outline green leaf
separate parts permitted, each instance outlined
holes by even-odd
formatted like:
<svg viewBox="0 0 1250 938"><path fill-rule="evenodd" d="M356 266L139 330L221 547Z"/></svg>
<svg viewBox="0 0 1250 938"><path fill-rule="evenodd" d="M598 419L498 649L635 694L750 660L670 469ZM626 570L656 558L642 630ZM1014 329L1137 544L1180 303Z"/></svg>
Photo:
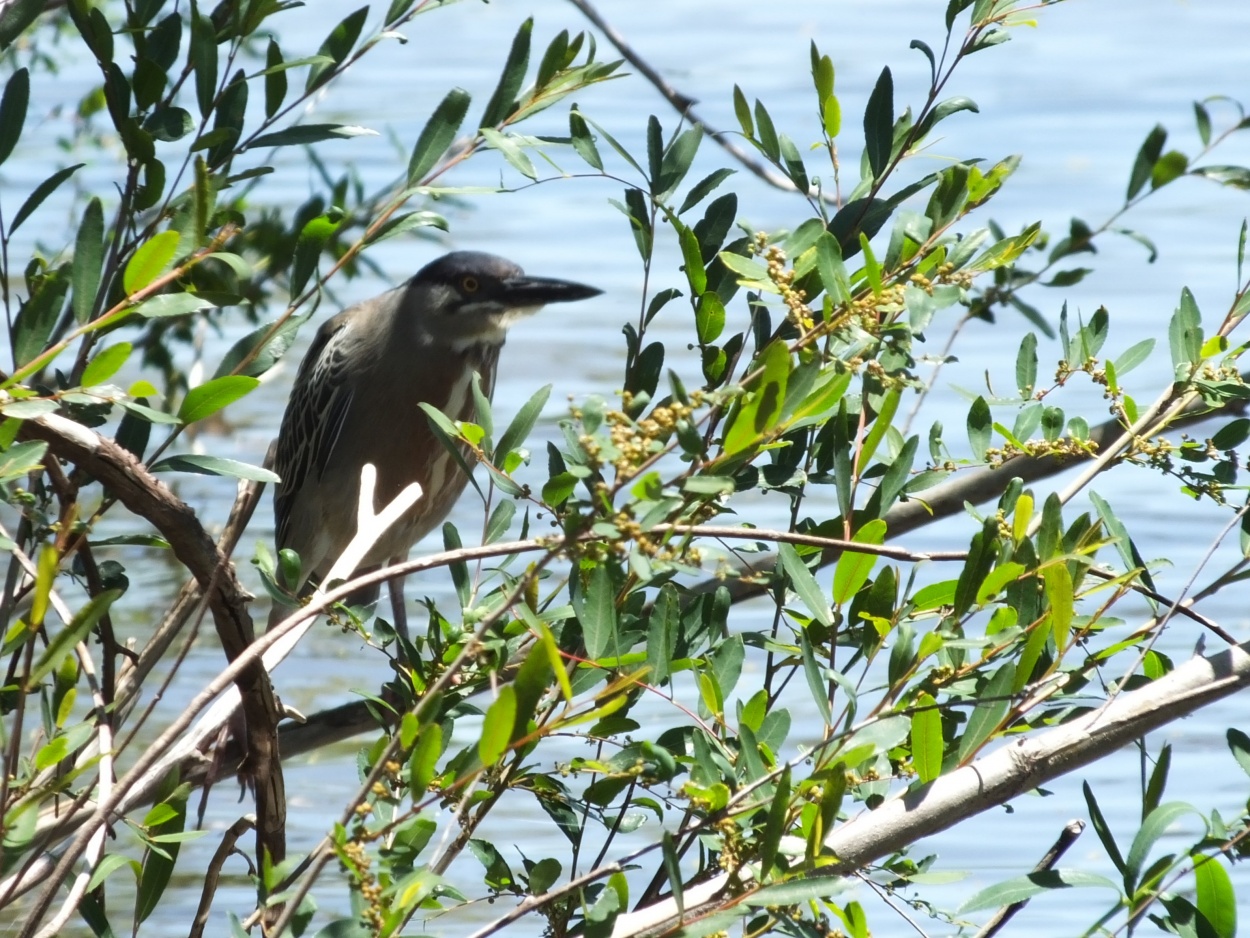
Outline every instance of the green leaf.
<svg viewBox="0 0 1250 938"><path fill-rule="evenodd" d="M791 769L787 764L778 780L766 820L764 834L761 841L759 859L761 867L761 879L767 879L777 864L777 855L781 840L786 831L786 823L789 811L789 801L791 790Z"/></svg>
<svg viewBox="0 0 1250 938"><path fill-rule="evenodd" d="M663 863L668 880L672 896L677 908L679 921L684 915L684 886L681 875L680 863L672 835L667 829L663 831L661 842Z"/></svg>
<svg viewBox="0 0 1250 938"><path fill-rule="evenodd" d="M178 419L188 424L201 420L215 413L251 392L259 383L258 378L242 375L227 375L211 380L189 390L178 411Z"/></svg>
<svg viewBox="0 0 1250 938"><path fill-rule="evenodd" d="M509 499L500 502L491 514L486 528L484 542L491 543L500 539L508 531L516 511L516 502Z"/></svg>
<svg viewBox="0 0 1250 938"><path fill-rule="evenodd" d="M737 171L727 168L721 168L713 172L698 182L690 189L678 210L678 214L682 214L699 203L704 198L719 186L722 182Z"/></svg>
<svg viewBox="0 0 1250 938"><path fill-rule="evenodd" d="M969 440L974 458L983 461L991 440L993 422L989 406L984 397L978 396L971 406L967 418L967 427Z"/></svg>
<svg viewBox="0 0 1250 938"><path fill-rule="evenodd" d="M1150 180L1155 165L1159 158L1167 136L1167 131L1163 126L1157 124L1148 134L1137 154L1131 172L1125 200L1132 200Z"/></svg>
<svg viewBox="0 0 1250 938"><path fill-rule="evenodd" d="M1131 893L1139 884L1139 878L1151 850L1159 839L1166 835L1169 827L1182 817L1192 813L1202 817L1194 806L1183 802L1169 802L1161 805L1151 812L1142 824L1136 835L1125 859L1124 873L1126 890Z"/></svg>
<svg viewBox="0 0 1250 938"><path fill-rule="evenodd" d="M295 125L276 132L262 135L248 143L248 150L255 149L299 145L309 145L332 139L340 139L368 135L377 136L377 131L362 126L324 123Z"/></svg>
<svg viewBox="0 0 1250 938"><path fill-rule="evenodd" d="M910 735L912 754L912 763L922 783L927 783L938 777L941 773L944 744L940 712L936 708L936 700L926 692L921 692L914 703L919 709L912 715Z"/></svg>
<svg viewBox="0 0 1250 938"><path fill-rule="evenodd" d="M1155 338L1147 338L1136 343L1114 360L1114 368L1118 377L1122 377L1147 359L1152 351L1156 343Z"/></svg>
<svg viewBox="0 0 1250 938"><path fill-rule="evenodd" d="M123 591L119 589L110 589L101 592L89 600L73 617L68 625L53 636L46 647L32 666L25 683L26 689L33 689L46 675L59 666L64 658L73 653L75 646L84 639ZM32 618L38 619L32 612Z"/></svg>
<svg viewBox="0 0 1250 938"><path fill-rule="evenodd" d="M369 11L369 6L364 6L352 12L336 25L324 41L318 51L318 55L327 57L334 64L324 64L312 67L307 78L305 91L310 92L323 85L335 75L337 66L343 63L349 56L361 32Z"/></svg>
<svg viewBox="0 0 1250 938"><path fill-rule="evenodd" d="M793 545L783 542L779 547L778 556L781 568L788 578L792 587L812 616L825 626L831 625L833 621L832 613L824 596L823 591Z"/></svg>
<svg viewBox="0 0 1250 938"><path fill-rule="evenodd" d="M271 119L280 110L288 90L288 80L280 47L271 36L268 45L266 55L266 68L264 72L265 110L266 120Z"/></svg>
<svg viewBox="0 0 1250 938"><path fill-rule="evenodd" d="M857 594L869 577L878 559L877 555L848 550L839 557L835 570L833 585L833 597L835 604L841 606L848 602ZM868 521L853 535L853 540L860 543L879 545L884 543L887 526L885 521L879 518Z"/></svg>
<svg viewBox="0 0 1250 938"><path fill-rule="evenodd" d="M806 630L800 632L800 648L804 669L804 674L813 699L826 726L831 724L832 714L828 690L824 676L824 667L816 660L815 651L808 634Z"/></svg>
<svg viewBox="0 0 1250 938"><path fill-rule="evenodd" d="M135 251L125 269L123 283L127 295L133 294L147 286L168 270L177 250L181 237L180 232L169 230L157 234L142 245Z"/></svg>
<svg viewBox="0 0 1250 938"><path fill-rule="evenodd" d="M1057 650L1062 654L1066 649L1074 613L1074 595L1072 577L1065 563L1060 562L1048 564L1043 570L1045 591L1053 622L1053 634Z"/></svg>
<svg viewBox="0 0 1250 938"><path fill-rule="evenodd" d="M99 288L104 245L104 227L102 203L98 197L93 197L86 207L77 235L72 270L72 305L75 321L81 324L91 318Z"/></svg>
<svg viewBox="0 0 1250 938"><path fill-rule="evenodd" d="M42 353L61 314L69 287L69 279L66 268L62 267L53 271L36 286L33 293L21 306L15 323L14 356L19 366L25 365Z"/></svg>
<svg viewBox="0 0 1250 938"><path fill-rule="evenodd" d="M321 254L327 242L336 232L344 217L342 211L332 206L329 210L308 220L303 226L297 241L292 260L289 278L289 291L292 296L300 294L316 271Z"/></svg>
<svg viewBox="0 0 1250 938"><path fill-rule="evenodd" d="M661 160L658 178L654 182L654 197L664 202L675 192L688 172L702 140L702 129L700 125L695 126L681 133L664 152Z"/></svg>
<svg viewBox="0 0 1250 938"><path fill-rule="evenodd" d="M9 229L10 233L15 232L20 225L35 211L41 203L64 182L85 164L77 163L54 173L38 185L27 198L15 215Z"/></svg>
<svg viewBox="0 0 1250 938"><path fill-rule="evenodd" d="M1015 677L1015 664L1009 660L998 668L978 696L978 702L970 715L964 732L959 741L959 762L964 763L996 732L1008 714Z"/></svg>
<svg viewBox="0 0 1250 938"><path fill-rule="evenodd" d="M87 365L84 370L82 378L82 386L89 387L102 384L114 375L128 359L132 349L131 343L125 342L120 342L105 348L98 352Z"/></svg>
<svg viewBox="0 0 1250 938"><path fill-rule="evenodd" d="M308 315L291 317L279 325L274 322L264 323L237 341L225 355L214 373L214 378L230 374L241 367L241 374L258 377L266 372L283 357L294 341L300 325L307 320Z"/></svg>
<svg viewBox="0 0 1250 938"><path fill-rule="evenodd" d="M552 389L552 385L547 385L538 390L519 410L500 438L495 450L497 459L501 461L506 456L521 446L529 435L538 419Z"/></svg>
<svg viewBox="0 0 1250 938"><path fill-rule="evenodd" d="M715 341L723 332L726 319L726 310L719 294L713 291L707 291L700 296L695 309L696 332L698 339L701 344L707 345Z"/></svg>
<svg viewBox="0 0 1250 938"><path fill-rule="evenodd" d="M523 83L528 66L534 18L530 17L521 24L514 38L497 85L485 108L479 127L484 128L495 128L511 115L515 108L517 95Z"/></svg>
<svg viewBox="0 0 1250 938"><path fill-rule="evenodd" d="M16 70L9 79L0 102L0 164L9 157L20 138L28 107L30 87L28 68L23 67ZM0 20L0 32L4 29Z"/></svg>
<svg viewBox="0 0 1250 938"><path fill-rule="evenodd" d="M1250 737L1244 732L1235 728L1229 728L1226 732L1226 740L1231 752L1239 765L1247 775L1250 775Z"/></svg>
<svg viewBox="0 0 1250 938"><path fill-rule="evenodd" d="M147 919L155 910L172 876L179 849L179 841L169 835L181 834L185 828L187 803L190 789L188 785L178 787L158 808L166 809L160 821L151 825L148 832L151 838L159 837L162 848L158 850L149 848L145 853L136 894L135 919L136 926Z"/></svg>
<svg viewBox="0 0 1250 938"><path fill-rule="evenodd" d="M1094 829L1113 864L1122 874L1126 869L1125 862L1118 846L1093 793L1092 789L1087 782L1082 782L1083 793Z"/></svg>
<svg viewBox="0 0 1250 938"><path fill-rule="evenodd" d="M790 354L786 341L779 339L770 343L753 362L751 371L757 372L747 393L740 400L725 434L723 447L726 456L732 456L757 444L763 435L774 429L783 406L790 367Z"/></svg>
<svg viewBox="0 0 1250 938"><path fill-rule="evenodd" d="M891 71L887 66L882 72L869 98L864 117L864 127L868 162L874 179L880 178L889 164L892 151L894 118L893 103L893 85Z"/></svg>
<svg viewBox="0 0 1250 938"><path fill-rule="evenodd" d="M680 599L676 587L671 583L666 583L661 588L656 598L648 620L647 646L648 682L658 687L669 675L671 662L676 650L680 632Z"/></svg>
<svg viewBox="0 0 1250 938"><path fill-rule="evenodd" d="M212 113L217 90L218 76L218 52L216 38L216 30L210 17L193 11L191 15L191 45L189 59L194 66L196 97L201 116L205 119Z"/></svg>
<svg viewBox="0 0 1250 938"><path fill-rule="evenodd" d="M1079 870L1057 869L1031 873L1011 879L979 892L966 901L958 910L960 914L1010 905L1027 900L1044 892L1071 887L1093 887L1110 889L1118 893L1118 886L1108 878Z"/></svg>
<svg viewBox="0 0 1250 938"><path fill-rule="evenodd" d="M1017 387L1022 399L1030 399L1036 388L1038 362L1037 347L1037 338L1035 333L1029 332L1021 341L1016 361L1016 375Z"/></svg>
<svg viewBox="0 0 1250 938"><path fill-rule="evenodd" d="M492 128L482 127L479 132L488 145L499 152L507 161L510 165L527 178L533 180L537 180L537 171L529 157L524 151L522 139L515 135L503 133Z"/></svg>
<svg viewBox="0 0 1250 938"><path fill-rule="evenodd" d="M608 568L601 564L594 567L584 588L577 592L573 605L581 625L588 657L596 660L615 652L617 623L615 601L615 591Z"/></svg>
<svg viewBox="0 0 1250 938"><path fill-rule="evenodd" d="M717 256L725 266L739 277L739 282L769 292L778 292L776 287L769 278L767 268L763 264L730 251L722 251Z"/></svg>
<svg viewBox="0 0 1250 938"><path fill-rule="evenodd" d="M218 305L211 300L191 293L169 293L152 297L133 308L132 312L145 318L158 318L182 316Z"/></svg>
<svg viewBox="0 0 1250 938"><path fill-rule="evenodd" d="M859 452L856 463L856 471L861 474L866 470L879 445L889 428L899 405L901 397L901 391L897 388L890 388L883 398L878 412Z"/></svg>
<svg viewBox="0 0 1250 938"><path fill-rule="evenodd" d="M489 766L494 765L507 751L515 724L517 709L517 692L511 684L505 684L498 690L498 695L487 711L483 721L482 734L478 743L478 754L484 765Z"/></svg>
<svg viewBox="0 0 1250 938"><path fill-rule="evenodd" d="M1194 865L1196 907L1219 938L1234 938L1237 931L1237 898L1228 873L1216 855L1210 856L1195 853L1190 855Z"/></svg>
<svg viewBox="0 0 1250 938"><path fill-rule="evenodd" d="M1195 364L1199 360L1202 343L1201 317L1195 300L1189 288L1185 287L1182 291L1180 302L1169 324L1169 339L1174 370L1179 377L1188 378L1188 371L1182 372L1182 367Z"/></svg>
<svg viewBox="0 0 1250 938"><path fill-rule="evenodd" d="M274 473L261 467L222 457L196 454L181 454L165 458L150 468L150 472L185 472L196 474L222 476L277 484L281 479Z"/></svg>
<svg viewBox="0 0 1250 938"><path fill-rule="evenodd" d="M603 171L602 159L595 144L584 117L574 108L569 111L570 140L574 150L583 160L596 170Z"/></svg>
<svg viewBox="0 0 1250 938"><path fill-rule="evenodd" d="M443 732L441 724L433 723L421 727L409 762L412 780L411 784L413 793L425 792L437 773L437 760L442 750Z"/></svg>
<svg viewBox="0 0 1250 938"><path fill-rule="evenodd" d="M43 11L46 5L45 0L15 0L15 2L6 5L0 16L0 50L6 49L20 35L26 30Z"/></svg>
<svg viewBox="0 0 1250 938"><path fill-rule="evenodd" d="M452 143L465 117L470 101L470 93L456 87L440 103L424 127L413 150L408 167L407 180L409 187L419 184L435 166Z"/></svg>

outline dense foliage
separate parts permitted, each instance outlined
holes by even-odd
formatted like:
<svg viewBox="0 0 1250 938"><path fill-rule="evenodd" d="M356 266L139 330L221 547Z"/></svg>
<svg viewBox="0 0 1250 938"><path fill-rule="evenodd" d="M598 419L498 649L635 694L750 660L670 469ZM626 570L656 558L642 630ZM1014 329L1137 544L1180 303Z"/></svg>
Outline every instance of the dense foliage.
<svg viewBox="0 0 1250 938"><path fill-rule="evenodd" d="M432 111L392 189L374 194L321 173L323 192L292 211L257 198L276 155L366 133L365 127L300 121L301 105L444 4L403 0L350 13L315 50L282 47L283 23L312 11L281 0L226 0L210 10L193 3L14 0L0 8L0 164L41 139L31 87L54 80L59 57L89 55L100 68L62 166L32 190L0 198L0 290L10 342L0 386L3 684L0 688L0 907L25 937L81 920L97 935L152 931L176 869L205 881L193 934L263 929L272 934L387 935L488 896L499 916L482 934L528 919L529 934L868 934L898 925L843 889L848 877L952 931L1048 889L1104 888L1107 914L1092 930L1153 925L1180 935L1233 935L1237 908L1229 872L1250 822L1166 798L1170 751L1143 746L1142 825L1128 845L1108 828L1091 788L1084 807L1120 881L1054 864L943 911L924 897L933 862L909 845L1096 759L1250 681L1250 658L1193 601L1241 581L1244 560L1164 596L1098 480L1126 461L1175 477L1178 497L1216 502L1250 557L1238 476L1250 431L1237 330L1250 308L1243 227L1227 311L1204 318L1184 288L1166 337L1172 364L1147 402L1121 384L1155 347L1100 309L1086 319L1057 310L1103 238L1128 235L1121 217L1160 189L1180 183L1250 188L1250 169L1217 163L1210 154L1250 122L1233 102L1195 103L1197 150L1168 149L1165 129L1151 130L1133 161L1122 208L1103 223L1002 231L985 214L1019 157L917 164L942 122L973 119L975 101L942 92L967 56L992 53L1026 17L1015 0L955 0L933 6L940 43L911 42L931 69L928 95L905 107L884 67L861 115L843 114L834 62L811 44L812 122L781 128L750 89L730 88L739 126L730 134L702 126L675 92L676 114L650 118L639 153L570 97L611 78L610 94L637 84L588 34L541 37L541 21L523 21L485 106L453 88ZM552 387L497 420L484 398L476 425L427 414L446 445L472 451L484 517L480 546L449 524L443 548L401 568L442 571L454 584L456 607L426 603L411 642L370 610L333 605L351 590L332 583L303 606L282 588L298 557L234 553L268 469L187 450L183 434L241 400L285 353L334 281L368 271L372 245L447 223L435 210L460 164L491 150L507 162L506 186L602 175L624 187L602 224L628 224L644 275L637 319L627 322L620 384L574 403L545 452L530 442ZM325 611L390 666L393 679L368 702L288 722L266 673ZM1059 339L1063 359L1051 374L1030 332L967 408L966 427L913 426L936 376L919 361L948 356L966 322L1003 317ZM345 734L363 733L360 792L346 805L318 805L326 840L308 856L288 855L282 760ZM180 869L179 844L196 836L192 789L239 772L252 791L207 871ZM225 652L221 673L169 724L145 724L156 685L178 669L204 618ZM732 173L744 167L793 192L793 216L783 231L743 229ZM539 809L564 838L564 850L531 858L478 835L492 813ZM159 473L223 474L245 482L231 518L200 518L159 481ZM169 611L129 592L125 566L168 551L188 581ZM42 234L28 253L17 235L69 189L89 157L98 172L78 193L77 231ZM232 564L254 560L289 619L261 636ZM1154 646L1184 616L1228 649L1178 666ZM203 323L238 339L205 381L191 378L183 354ZM944 553L891 543L945 516L964 519L968 549ZM215 892L234 851L243 852L256 901L234 908ZM1064 391L1080 381L1098 386L1112 418L1075 412ZM566 137L527 135L525 120L551 107L567 108ZM1198 813L1202 835L1182 846L1159 840L1179 816ZM654 337L656 318L683 323L693 359ZM726 167L692 179L696 153L723 143ZM1229 729L1231 754L1250 772L1250 737ZM481 862L476 881L448 871L465 854ZM133 636L114 624L120 608L149 624ZM680 248L679 270L655 261L665 240ZM817 739L795 728L794 707L823 727ZM1150 620L1122 611L1126 596L1150 601ZM1060 490L1046 480L1075 463L1083 472ZM958 320L945 350L925 346ZM1203 418L1201 439L1179 432Z"/></svg>

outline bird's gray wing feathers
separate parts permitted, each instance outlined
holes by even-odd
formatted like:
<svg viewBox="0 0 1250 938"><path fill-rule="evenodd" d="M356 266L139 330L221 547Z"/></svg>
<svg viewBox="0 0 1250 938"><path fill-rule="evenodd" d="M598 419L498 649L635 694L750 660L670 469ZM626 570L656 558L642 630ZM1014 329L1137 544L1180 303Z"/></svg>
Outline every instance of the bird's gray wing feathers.
<svg viewBox="0 0 1250 938"><path fill-rule="evenodd" d="M310 477L320 477L327 465L340 435L352 398L352 390L346 379L346 349L353 338L350 318L335 316L320 328L301 365L282 423L274 468L282 480L275 491L276 542L280 548L291 546L287 541L291 523L291 511L297 494Z"/></svg>

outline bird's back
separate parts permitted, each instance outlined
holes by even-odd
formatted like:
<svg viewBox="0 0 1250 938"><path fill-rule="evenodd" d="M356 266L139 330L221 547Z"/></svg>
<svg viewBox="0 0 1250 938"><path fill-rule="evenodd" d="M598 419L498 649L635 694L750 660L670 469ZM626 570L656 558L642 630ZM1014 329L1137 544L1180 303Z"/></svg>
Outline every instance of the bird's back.
<svg viewBox="0 0 1250 938"><path fill-rule="evenodd" d="M406 555L411 545L442 523L469 480L457 462L434 435L421 402L437 407L453 420L477 421L472 375L480 374L483 395L491 396L500 347L488 343L463 349L398 348L384 330L364 328L363 318L386 312L362 303L324 323L302 366L280 431L280 442L297 441L299 445L279 445L274 469L282 480L274 492L278 548L291 548L300 555L306 577L322 578L355 534L361 467L370 462L379 470L374 509L379 511L412 481L420 484L424 492L414 507L379 539L362 566L370 566ZM471 467L473 455L462 449L464 459ZM368 344L378 340L388 344L372 349ZM371 303L376 307L390 298L390 294Z"/></svg>

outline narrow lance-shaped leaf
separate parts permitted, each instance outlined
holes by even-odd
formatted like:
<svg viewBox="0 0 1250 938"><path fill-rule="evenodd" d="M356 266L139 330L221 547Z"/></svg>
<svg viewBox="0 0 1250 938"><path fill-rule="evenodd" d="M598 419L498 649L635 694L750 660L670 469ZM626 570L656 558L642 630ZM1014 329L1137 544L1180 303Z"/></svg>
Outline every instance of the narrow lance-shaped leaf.
<svg viewBox="0 0 1250 938"><path fill-rule="evenodd" d="M361 32L369 11L369 6L364 6L352 12L337 24L324 41L318 51L319 55L325 56L334 63L311 67L306 83L306 91L311 91L321 86L332 78L338 65L342 64L349 56Z"/></svg>
<svg viewBox="0 0 1250 938"><path fill-rule="evenodd" d="M188 391L178 412L179 419L186 423L192 423L210 416L249 393L260 384L258 378L242 375L225 375L211 380Z"/></svg>
<svg viewBox="0 0 1250 938"><path fill-rule="evenodd" d="M3 95L0 99L0 163L4 162L12 152L21 135L28 107L30 89L29 72L23 67L16 70L7 82Z"/></svg>
<svg viewBox="0 0 1250 938"><path fill-rule="evenodd" d="M216 41L216 31L211 18L203 14L191 14L191 38L190 59L194 66L196 97L201 116L207 118L212 111L217 88L218 60L218 53Z"/></svg>
<svg viewBox="0 0 1250 938"><path fill-rule="evenodd" d="M1017 387L1022 399L1028 399L1032 397L1036 384L1038 363L1037 346L1037 338L1035 333L1029 332L1021 341L1017 356L1016 367L1016 373Z"/></svg>
<svg viewBox="0 0 1250 938"><path fill-rule="evenodd" d="M1139 878L1145 868L1146 861L1153 847L1181 817L1191 813L1201 815L1194 806L1183 802L1170 802L1161 805L1149 814L1139 829L1125 859L1124 875L1126 890L1131 894L1140 883Z"/></svg>
<svg viewBox="0 0 1250 938"><path fill-rule="evenodd" d="M1156 125L1148 134L1137 154L1131 172L1126 194L1126 200L1132 200L1150 180L1155 164L1158 160L1167 137L1167 130L1161 125Z"/></svg>
<svg viewBox="0 0 1250 938"><path fill-rule="evenodd" d="M279 67L284 63L280 48L275 40L270 38L266 54L266 71L264 77L265 105L265 114L267 119L272 118L280 110L288 90L288 81L286 70Z"/></svg>
<svg viewBox="0 0 1250 938"><path fill-rule="evenodd" d="M822 590L805 563L792 544L782 543L779 548L778 554L780 565L800 599L813 617L823 625L828 626L833 622L832 615Z"/></svg>
<svg viewBox="0 0 1250 938"><path fill-rule="evenodd" d="M940 775L942 766L943 742L941 718L934 698L926 692L921 692L916 699L916 710L911 719L911 732L912 763L922 783L928 783Z"/></svg>
<svg viewBox="0 0 1250 938"><path fill-rule="evenodd" d="M86 208L78 230L72 269L72 283L73 287L72 306L76 323L84 323L91 317L100 283L104 244L104 227L102 203L98 197L91 199Z"/></svg>
<svg viewBox="0 0 1250 938"><path fill-rule="evenodd" d="M56 633L35 662L27 678L26 688L33 688L45 676L59 665L64 657L70 654L79 641L83 640L116 599L123 593L121 589L110 589L97 594L82 608L62 630Z"/></svg>
<svg viewBox="0 0 1250 938"><path fill-rule="evenodd" d="M867 580L878 559L877 555L848 550L839 557L835 570L833 586L833 599L836 604L842 605L850 601L859 591ZM878 545L883 543L887 528L885 520L878 518L865 523L855 534L853 540L860 543Z"/></svg>
<svg viewBox="0 0 1250 938"><path fill-rule="evenodd" d="M496 452L501 458L521 446L532 430L552 390L552 385L546 385L535 392L519 410L502 435L496 448Z"/></svg>
<svg viewBox="0 0 1250 938"><path fill-rule="evenodd" d="M171 230L158 233L142 245L135 251L125 269L123 280L124 288L127 294L134 294L150 284L166 271L173 259L182 235Z"/></svg>
<svg viewBox="0 0 1250 938"><path fill-rule="evenodd" d="M165 458L150 468L152 472L178 471L206 475L215 475L248 480L276 483L280 481L279 477L271 471L261 467L222 457L197 454L183 454Z"/></svg>
<svg viewBox="0 0 1250 938"><path fill-rule="evenodd" d="M489 708L483 721L482 732L478 745L478 754L483 763L488 766L493 765L507 750L515 723L517 712L516 692L512 684L506 684L500 689L496 699Z"/></svg>
<svg viewBox="0 0 1250 938"><path fill-rule="evenodd" d="M45 0L14 0L14 2L6 4L0 16L0 51L8 47L44 10L47 5Z"/></svg>
<svg viewBox="0 0 1250 938"><path fill-rule="evenodd" d="M1169 338L1173 366L1179 378L1188 379L1188 372L1182 372L1183 367L1195 364L1199 360L1202 341L1201 317L1194 296L1186 286L1182 291L1179 304L1169 324Z"/></svg>
<svg viewBox="0 0 1250 938"><path fill-rule="evenodd" d="M992 418L989 406L984 397L978 396L970 408L967 419L967 427L969 440L974 458L981 460L985 458L985 454L991 440L992 428Z"/></svg>
<svg viewBox="0 0 1250 938"><path fill-rule="evenodd" d="M601 564L592 570L585 587L577 593L574 606L582 626L583 637L589 658L596 659L606 656L615 644L616 620L615 593L607 567Z"/></svg>
<svg viewBox="0 0 1250 938"><path fill-rule="evenodd" d="M575 109L571 109L569 113L570 138L574 151L587 163L596 170L603 171L602 159L595 144L584 117Z"/></svg>
<svg viewBox="0 0 1250 938"><path fill-rule="evenodd" d="M1217 938L1234 938L1237 932L1237 896L1228 873L1220 861L1218 853L1209 856L1196 853L1190 855L1194 866L1195 892L1195 903L1199 912L1209 925Z"/></svg>
<svg viewBox="0 0 1250 938"><path fill-rule="evenodd" d="M978 696L979 701L969 717L963 735L959 741L959 759L961 763L965 762L978 751L982 744L986 742L998 728L1008 713L1015 675L1015 665L1010 661L999 667Z"/></svg>
<svg viewBox="0 0 1250 938"><path fill-rule="evenodd" d="M864 127L868 160L874 178L879 178L889 164L892 149L894 116L893 107L893 85L891 71L887 66L882 72L868 100L864 118Z"/></svg>
<svg viewBox="0 0 1250 938"><path fill-rule="evenodd" d="M438 106L421 132L410 159L407 178L409 185L416 185L434 168L453 141L465 117L470 101L470 94L458 88L451 90Z"/></svg>
<svg viewBox="0 0 1250 938"><path fill-rule="evenodd" d="M493 128L502 123L512 112L528 66L533 25L533 17L524 21L516 33L498 83L484 110L479 126L485 128Z"/></svg>
<svg viewBox="0 0 1250 938"><path fill-rule="evenodd" d="M46 198L79 169L85 164L77 163L54 173L38 185L27 198L15 215L9 230L13 232L39 207Z"/></svg>

